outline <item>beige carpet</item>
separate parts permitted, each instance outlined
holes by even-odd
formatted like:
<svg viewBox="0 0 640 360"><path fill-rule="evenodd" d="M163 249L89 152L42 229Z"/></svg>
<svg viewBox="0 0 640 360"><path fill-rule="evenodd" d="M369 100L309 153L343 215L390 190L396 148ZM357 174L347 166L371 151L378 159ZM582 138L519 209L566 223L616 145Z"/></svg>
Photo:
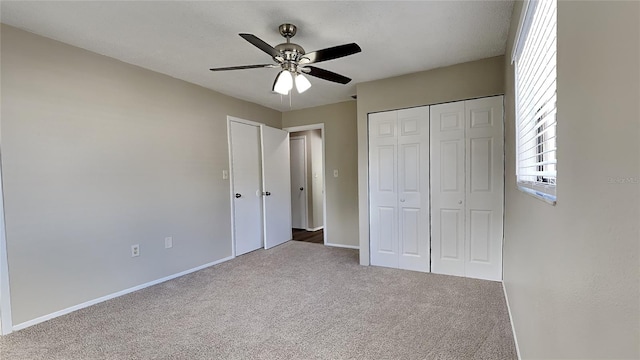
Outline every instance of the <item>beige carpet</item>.
<svg viewBox="0 0 640 360"><path fill-rule="evenodd" d="M72 313L0 338L0 359L11 359L517 359L501 283L358 265L358 253L354 250L325 247L317 244L291 241L273 249L256 251L225 263Z"/></svg>

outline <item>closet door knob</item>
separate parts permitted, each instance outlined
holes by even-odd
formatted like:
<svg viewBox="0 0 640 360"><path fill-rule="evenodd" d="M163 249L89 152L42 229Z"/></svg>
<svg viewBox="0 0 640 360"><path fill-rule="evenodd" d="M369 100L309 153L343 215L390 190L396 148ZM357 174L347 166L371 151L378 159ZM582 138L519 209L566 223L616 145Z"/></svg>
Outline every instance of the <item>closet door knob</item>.
<svg viewBox="0 0 640 360"><path fill-rule="evenodd" d="M400 199L400 202L405 202L405 199Z"/></svg>
<svg viewBox="0 0 640 360"><path fill-rule="evenodd" d="M461 205L463 202L462 200L458 200L460 201L457 203Z"/></svg>
<svg viewBox="0 0 640 360"><path fill-rule="evenodd" d="M305 189L302 187L300 187L299 190L302 191Z"/></svg>
<svg viewBox="0 0 640 360"><path fill-rule="evenodd" d="M236 198L240 198L242 195L240 193L236 193L235 196Z"/></svg>

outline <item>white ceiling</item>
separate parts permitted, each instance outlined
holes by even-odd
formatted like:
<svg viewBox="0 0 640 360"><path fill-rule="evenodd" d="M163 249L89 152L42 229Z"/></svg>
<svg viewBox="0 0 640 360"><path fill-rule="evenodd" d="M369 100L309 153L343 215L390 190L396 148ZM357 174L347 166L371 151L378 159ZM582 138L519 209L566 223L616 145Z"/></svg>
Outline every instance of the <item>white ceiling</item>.
<svg viewBox="0 0 640 360"><path fill-rule="evenodd" d="M513 1L292 1L288 2L254 1L76 1L16 2L2 0L0 7L1 19L3 23L149 69L242 99L282 111L304 108L349 100L356 92L355 84L504 54ZM290 107L288 98L272 93L270 89L278 69L255 69L212 73L207 69L214 67L270 63L270 57L240 37L238 33L252 33L273 46L284 41L277 31L278 25L288 22L298 25L298 33L292 40L308 52L351 42L359 43L362 53L317 64L317 66L353 78L351 83L342 85L311 77L312 88L303 94L293 93Z"/></svg>

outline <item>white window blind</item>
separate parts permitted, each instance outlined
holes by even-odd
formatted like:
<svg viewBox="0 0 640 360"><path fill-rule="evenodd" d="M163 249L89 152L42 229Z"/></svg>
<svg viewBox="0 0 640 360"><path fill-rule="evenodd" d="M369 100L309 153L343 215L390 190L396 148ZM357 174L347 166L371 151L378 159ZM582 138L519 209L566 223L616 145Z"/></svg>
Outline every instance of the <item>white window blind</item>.
<svg viewBox="0 0 640 360"><path fill-rule="evenodd" d="M556 67L557 31L556 0L528 1L521 24L513 58L515 65L516 144L516 165L518 188L555 204L556 196Z"/></svg>

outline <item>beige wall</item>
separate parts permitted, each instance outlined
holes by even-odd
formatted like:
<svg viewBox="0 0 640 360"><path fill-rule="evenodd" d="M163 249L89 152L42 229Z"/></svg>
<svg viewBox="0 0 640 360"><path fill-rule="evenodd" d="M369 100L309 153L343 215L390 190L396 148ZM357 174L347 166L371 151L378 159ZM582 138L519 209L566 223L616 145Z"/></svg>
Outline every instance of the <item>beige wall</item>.
<svg viewBox="0 0 640 360"><path fill-rule="evenodd" d="M313 229L323 227L323 197L322 156L322 138L320 129L295 132L290 133L290 137L300 136L305 138L306 150L306 161L307 167L306 171L307 205L307 229Z"/></svg>
<svg viewBox="0 0 640 360"><path fill-rule="evenodd" d="M229 182L222 179L222 169L228 169L226 115L262 122L281 128L280 112L228 97L182 81L3 25L1 29L1 76L2 162L10 284L14 325L81 303L227 257L231 255ZM140 243L141 256L131 259L129 247ZM174 248L164 250L165 236L173 236Z"/></svg>
<svg viewBox="0 0 640 360"><path fill-rule="evenodd" d="M357 88L358 178L360 264L369 266L368 162L367 115L372 112L376 112L474 98L502 94L504 93L504 56L490 58L408 75L359 84Z"/></svg>
<svg viewBox="0 0 640 360"><path fill-rule="evenodd" d="M327 214L325 223L328 243L331 244L352 247L358 247L358 239L357 162L356 123L356 105L353 101L287 112L282 114L282 124L284 128L298 126L324 123L325 155L325 187L327 203ZM333 175L334 168L340 173L336 179Z"/></svg>
<svg viewBox="0 0 640 360"><path fill-rule="evenodd" d="M567 358L581 359L596 358L636 359L640 357L639 235L640 167L640 88L640 2L586 2L558 1L557 125L558 169L557 206L551 206L517 190L515 186L514 103L513 67L506 63L506 195L504 261L504 280L522 359ZM510 55L521 7L519 1L515 6L507 53Z"/></svg>

